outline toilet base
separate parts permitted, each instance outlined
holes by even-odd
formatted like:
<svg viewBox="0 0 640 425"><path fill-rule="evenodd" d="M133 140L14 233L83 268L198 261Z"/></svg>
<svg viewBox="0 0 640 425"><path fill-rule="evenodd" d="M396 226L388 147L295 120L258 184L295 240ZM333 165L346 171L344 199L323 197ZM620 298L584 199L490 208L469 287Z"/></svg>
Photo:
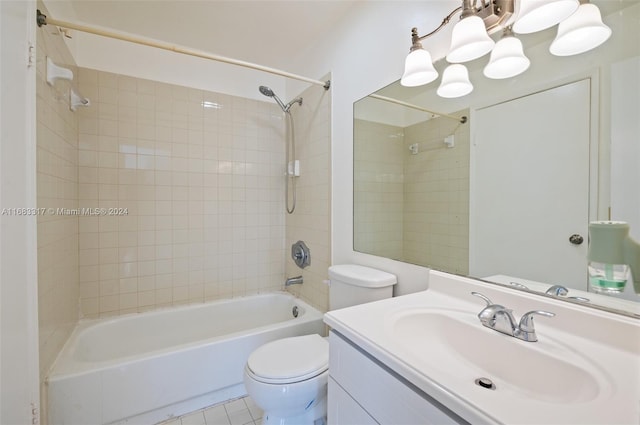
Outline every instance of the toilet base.
<svg viewBox="0 0 640 425"><path fill-rule="evenodd" d="M327 405L326 394L317 403L305 410L303 414L292 417L291 416L287 417L277 416L277 414L266 412L263 413L262 425L326 425L327 417Z"/></svg>

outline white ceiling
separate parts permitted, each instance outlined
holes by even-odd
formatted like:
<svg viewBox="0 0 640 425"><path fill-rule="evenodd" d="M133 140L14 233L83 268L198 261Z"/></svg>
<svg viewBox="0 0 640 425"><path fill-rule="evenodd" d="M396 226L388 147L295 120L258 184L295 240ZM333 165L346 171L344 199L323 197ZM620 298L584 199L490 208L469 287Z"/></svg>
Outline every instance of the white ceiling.
<svg viewBox="0 0 640 425"><path fill-rule="evenodd" d="M311 45L328 30L347 15L354 6L367 0L352 1L348 0L321 1L317 0L276 1L258 0L249 1L239 0L218 0L210 1L176 0L168 1L136 0L132 1L112 0L69 0L70 8L55 8L55 13L64 13L69 16L51 16L60 20L69 20L113 29L237 59L277 68L286 68L300 50Z"/></svg>

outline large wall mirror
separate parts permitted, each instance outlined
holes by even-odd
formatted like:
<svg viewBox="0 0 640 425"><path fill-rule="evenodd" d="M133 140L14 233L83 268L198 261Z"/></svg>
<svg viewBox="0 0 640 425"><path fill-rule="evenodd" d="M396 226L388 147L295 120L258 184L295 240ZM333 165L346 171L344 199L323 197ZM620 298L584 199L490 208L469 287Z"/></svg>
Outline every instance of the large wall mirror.
<svg viewBox="0 0 640 425"><path fill-rule="evenodd" d="M640 33L640 1L595 1L602 11L604 21L613 31L611 38L600 47L577 56L555 57L547 51L555 33L555 28L533 35L520 36L532 65L525 73L507 80L489 80L481 73L489 57L483 57L467 64L474 91L469 95L451 100L436 95L439 80L422 87L404 87L397 81L354 103L354 250L387 258L544 293L552 285L561 285L570 291L562 296L573 301L640 315L640 298L630 281L620 295L589 294L587 266L589 222L599 220L628 221L633 239L640 240ZM435 65L441 75L446 64L443 60Z"/></svg>

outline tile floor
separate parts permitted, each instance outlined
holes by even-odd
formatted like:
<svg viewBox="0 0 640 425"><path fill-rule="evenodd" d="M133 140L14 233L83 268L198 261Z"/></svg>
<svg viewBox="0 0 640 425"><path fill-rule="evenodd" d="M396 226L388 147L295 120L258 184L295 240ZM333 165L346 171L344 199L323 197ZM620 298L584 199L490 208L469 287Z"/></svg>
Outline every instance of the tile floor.
<svg viewBox="0 0 640 425"><path fill-rule="evenodd" d="M262 411L248 396L194 412L163 422L157 425L261 425L262 421Z"/></svg>

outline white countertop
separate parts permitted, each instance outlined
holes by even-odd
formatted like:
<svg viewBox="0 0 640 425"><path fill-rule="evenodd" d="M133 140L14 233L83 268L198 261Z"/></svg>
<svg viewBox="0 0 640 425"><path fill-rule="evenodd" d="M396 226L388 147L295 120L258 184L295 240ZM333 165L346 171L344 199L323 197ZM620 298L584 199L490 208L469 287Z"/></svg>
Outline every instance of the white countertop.
<svg viewBox="0 0 640 425"><path fill-rule="evenodd" d="M556 300L516 291L458 276L431 271L430 290L330 312L325 315L325 323L419 388L471 423L590 424L638 424L640 420L640 320L587 308ZM580 394L558 392L566 382L553 382L557 377L549 376L549 389L529 393L513 383L508 375L503 378L488 375L498 387L494 392L474 385L474 379L492 373L477 366L473 359L474 353L481 349L485 355L497 347L512 347L518 353L533 354L511 359L506 366L525 368L541 380L531 384L536 388L545 388L545 374L550 370L538 370L536 353L557 358L558 362L578 371L585 371L589 377ZM456 315L483 343L469 346L464 356L452 356L438 343L420 335L419 327L412 335L401 335L393 325L398 319L414 312L426 312ZM470 295L471 290L481 292L494 302L514 309L517 318L526 311L539 309L555 312L554 318L541 318L536 324L539 342L525 342L482 326L475 315L485 306L483 301Z"/></svg>

